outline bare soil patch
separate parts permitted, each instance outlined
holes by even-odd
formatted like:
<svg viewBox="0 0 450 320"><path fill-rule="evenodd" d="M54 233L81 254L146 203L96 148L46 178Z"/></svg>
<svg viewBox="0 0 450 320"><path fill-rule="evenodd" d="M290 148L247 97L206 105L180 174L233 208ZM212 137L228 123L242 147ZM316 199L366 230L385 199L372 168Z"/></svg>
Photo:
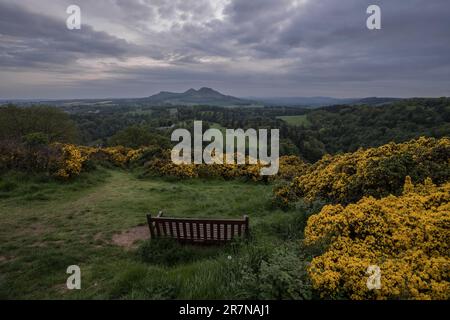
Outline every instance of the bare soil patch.
<svg viewBox="0 0 450 320"><path fill-rule="evenodd" d="M112 238L113 243L126 249L131 249L135 248L136 241L149 239L150 236L148 226L137 226L123 232L119 234L114 235Z"/></svg>
<svg viewBox="0 0 450 320"><path fill-rule="evenodd" d="M27 236L27 237L31 236L38 237L36 236L41 236L53 230L53 228L47 225L40 223L32 223L28 225L23 227L19 232L22 236L22 234Z"/></svg>

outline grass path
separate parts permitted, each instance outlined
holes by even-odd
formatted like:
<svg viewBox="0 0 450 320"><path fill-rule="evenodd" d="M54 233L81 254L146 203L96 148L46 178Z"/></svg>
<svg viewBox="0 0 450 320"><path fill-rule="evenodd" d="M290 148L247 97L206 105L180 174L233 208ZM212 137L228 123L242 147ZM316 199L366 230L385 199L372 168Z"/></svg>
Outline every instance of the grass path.
<svg viewBox="0 0 450 320"><path fill-rule="evenodd" d="M30 191L20 195L17 190L11 196L0 200L0 297L27 298L100 298L108 297L110 285L119 273L128 268L143 267L136 259L135 254L115 245L110 241L113 235L138 225L146 224L145 216L147 212L155 213L161 210L172 216L207 217L239 217L245 214L250 215L252 226L265 222L265 218L283 214L270 208L270 201L272 186L234 181L209 181L197 180L173 182L161 179L138 179L131 173L118 170L110 170L99 181L84 185L80 183L67 184L24 182L21 189ZM85 289L78 292L69 292L63 288L67 277L65 272L67 267L73 264L82 266ZM197 277L195 266L185 266Z"/></svg>

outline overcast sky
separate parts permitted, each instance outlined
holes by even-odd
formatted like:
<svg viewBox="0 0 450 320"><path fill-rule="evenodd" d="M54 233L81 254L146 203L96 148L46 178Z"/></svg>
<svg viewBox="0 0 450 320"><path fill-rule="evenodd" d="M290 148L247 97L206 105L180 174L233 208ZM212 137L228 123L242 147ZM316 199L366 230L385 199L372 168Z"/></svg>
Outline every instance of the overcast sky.
<svg viewBox="0 0 450 320"><path fill-rule="evenodd" d="M409 97L414 96L450 96L450 0L95 0L0 0L0 98L73 98L136 97L148 96L163 90L181 92L190 88L211 87L227 94L244 97L317 96L352 97L381 96ZM371 4L378 4L382 10L382 29L373 31L366 28L366 9ZM72 4L80 5L82 16L82 30L68 30L66 26L66 8Z"/></svg>

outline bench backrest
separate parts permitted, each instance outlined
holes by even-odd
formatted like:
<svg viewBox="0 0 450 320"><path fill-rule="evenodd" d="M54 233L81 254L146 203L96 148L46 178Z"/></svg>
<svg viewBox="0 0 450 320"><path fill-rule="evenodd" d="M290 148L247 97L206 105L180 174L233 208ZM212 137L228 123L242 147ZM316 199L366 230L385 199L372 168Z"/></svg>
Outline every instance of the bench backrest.
<svg viewBox="0 0 450 320"><path fill-rule="evenodd" d="M230 220L220 219L203 219L181 218L172 218L164 217L161 211L156 218L148 214L147 219L150 231L151 239L163 237L176 239L181 242L206 243L223 243L228 242L237 237L246 237L249 233L249 217L244 215L243 219Z"/></svg>

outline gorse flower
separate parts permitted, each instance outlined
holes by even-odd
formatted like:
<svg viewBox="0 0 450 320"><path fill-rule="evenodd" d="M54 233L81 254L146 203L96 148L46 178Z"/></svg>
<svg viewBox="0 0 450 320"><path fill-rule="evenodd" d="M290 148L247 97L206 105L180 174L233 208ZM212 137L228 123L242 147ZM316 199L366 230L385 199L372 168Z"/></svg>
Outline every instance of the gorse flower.
<svg viewBox="0 0 450 320"><path fill-rule="evenodd" d="M121 147L101 148L97 148L67 144L55 143L48 146L43 146L38 149L25 149L18 146L8 149L8 152L0 158L0 168L11 168L24 169L28 171L45 171L58 178L66 180L78 176L83 170L87 161L94 160L101 160L106 161L116 166L123 167L136 160L143 153L144 149L133 149Z"/></svg>
<svg viewBox="0 0 450 320"><path fill-rule="evenodd" d="M153 159L146 163L147 170L161 176L171 176L180 178L217 177L228 179L243 177L253 181L260 181L265 179L260 173L262 167L267 165L258 160L256 164L251 164L247 155L245 164L227 164L225 160L228 155L223 155L223 164L176 164L171 161L168 150L163 156ZM280 167L279 174L271 179L292 177L304 171L307 166L299 157L293 156L283 156L279 158Z"/></svg>
<svg viewBox="0 0 450 320"><path fill-rule="evenodd" d="M328 242L328 249L320 256L313 259L309 269L309 273L314 286L324 297L349 297L353 299L379 299L394 298L417 299L450 299L450 260L449 256L450 234L450 182L436 188L428 179L424 184L410 187L410 179L406 179L408 187L402 196L389 196L378 200L371 197L365 197L357 203L346 206L338 205L326 205L320 213L309 218L305 232L305 244ZM372 291L366 287L367 276L365 272L369 265L378 265L381 270L381 289Z"/></svg>
<svg viewBox="0 0 450 320"><path fill-rule="evenodd" d="M356 152L324 157L307 169L305 173L298 176L292 180L291 184L275 190L275 196L279 203L290 203L304 197L308 200L313 200L321 198L333 203L349 203L357 201L364 196L382 197L391 194L401 194L406 176L410 176L414 182L422 181L429 176L437 183L442 183L450 180L450 138L443 138L438 140L433 138L421 138L400 144L391 143L377 148L361 149Z"/></svg>
<svg viewBox="0 0 450 320"><path fill-rule="evenodd" d="M74 145L67 144L65 145L61 145L57 144L56 147L60 147L62 154L60 161L59 168L56 172L55 176L60 178L67 179L79 175L81 172L83 164L87 159L87 156L83 154L81 150Z"/></svg>

